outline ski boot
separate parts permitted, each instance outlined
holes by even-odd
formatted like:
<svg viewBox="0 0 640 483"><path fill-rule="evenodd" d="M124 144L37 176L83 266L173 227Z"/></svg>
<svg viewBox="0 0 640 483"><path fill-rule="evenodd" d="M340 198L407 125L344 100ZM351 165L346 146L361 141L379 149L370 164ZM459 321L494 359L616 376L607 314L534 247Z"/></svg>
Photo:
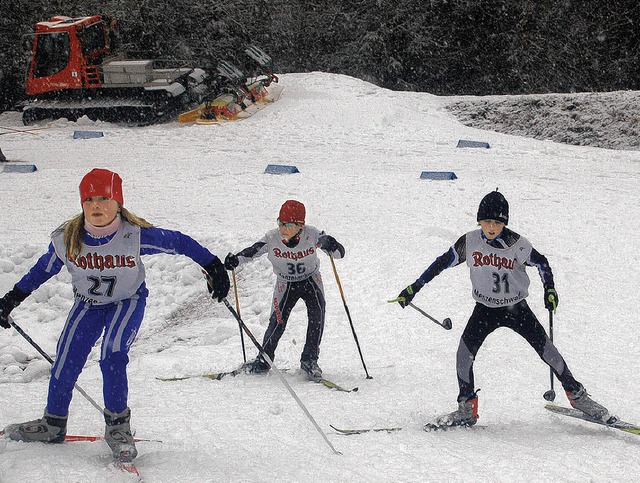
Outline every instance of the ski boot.
<svg viewBox="0 0 640 483"><path fill-rule="evenodd" d="M581 384L578 389L574 391L566 391L567 396L572 407L581 411L591 418L607 423L614 422L617 418L609 413L608 409L591 399L586 390Z"/></svg>
<svg viewBox="0 0 640 483"><path fill-rule="evenodd" d="M46 410L42 418L22 423L8 425L3 431L11 440L29 442L62 443L66 435L67 417L58 416L50 414Z"/></svg>
<svg viewBox="0 0 640 483"><path fill-rule="evenodd" d="M458 401L458 409L450 413L440 416L433 423L429 423L423 428L427 431L442 429L446 429L450 427L470 427L475 425L479 417L478 414L478 397L476 393L474 393L469 397Z"/></svg>
<svg viewBox="0 0 640 483"><path fill-rule="evenodd" d="M302 360L300 366L303 372L305 373L309 380L316 381L322 378L322 370L319 366L315 360Z"/></svg>
<svg viewBox="0 0 640 483"><path fill-rule="evenodd" d="M264 374L270 371L270 367L269 363L261 356L252 361L248 362L245 366L247 371L251 374Z"/></svg>
<svg viewBox="0 0 640 483"><path fill-rule="evenodd" d="M113 453L113 457L117 460L123 462L131 462L137 455L137 450L135 446L134 439L130 429L130 418L131 412L128 407L120 413L115 414L107 409L104 410L104 416L106 424L105 435L105 440L109 446Z"/></svg>

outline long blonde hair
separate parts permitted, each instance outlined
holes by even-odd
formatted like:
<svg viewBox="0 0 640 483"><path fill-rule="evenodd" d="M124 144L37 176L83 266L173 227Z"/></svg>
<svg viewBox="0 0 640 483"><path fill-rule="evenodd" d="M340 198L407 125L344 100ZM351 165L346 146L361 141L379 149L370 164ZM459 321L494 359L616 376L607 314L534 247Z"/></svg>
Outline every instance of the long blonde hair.
<svg viewBox="0 0 640 483"><path fill-rule="evenodd" d="M67 221L55 230L53 234L63 233L63 241L66 248L66 256L70 259L75 259L80 255L82 247L84 224L84 213L80 213L73 218ZM130 212L125 208L121 206L120 216L131 224L145 228L149 228L153 226L150 222Z"/></svg>

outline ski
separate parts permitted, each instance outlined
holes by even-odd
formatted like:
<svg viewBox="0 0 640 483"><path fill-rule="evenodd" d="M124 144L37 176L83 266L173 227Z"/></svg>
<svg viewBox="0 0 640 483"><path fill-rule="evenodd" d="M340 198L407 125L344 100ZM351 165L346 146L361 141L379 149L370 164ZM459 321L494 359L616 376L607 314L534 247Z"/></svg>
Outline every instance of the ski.
<svg viewBox="0 0 640 483"><path fill-rule="evenodd" d="M105 440L103 436L82 435L65 435L65 442L92 442ZM138 438L134 438L133 442L147 442L162 443L162 440L152 439Z"/></svg>
<svg viewBox="0 0 640 483"><path fill-rule="evenodd" d="M114 458L114 467L118 470L129 475L135 476L138 483L143 481L139 471L133 462L123 462Z"/></svg>
<svg viewBox="0 0 640 483"><path fill-rule="evenodd" d="M104 440L104 436L90 435L66 435L64 442L93 442L100 441ZM149 439L139 438L134 438L134 442L149 442L162 443L162 440ZM0 430L0 436L4 436L4 430Z"/></svg>
<svg viewBox="0 0 640 483"><path fill-rule="evenodd" d="M143 482L140 474L133 462L123 462L114 458L113 462L113 466L119 471L135 476L137 482ZM104 436L85 435L66 435L64 442L89 442L104 441ZM156 442L161 443L161 440L157 440L138 438L134 438L134 442ZM0 436L5 436L4 430L0 430Z"/></svg>
<svg viewBox="0 0 640 483"><path fill-rule="evenodd" d="M426 423L423 427L424 432L439 432L455 430L464 430L485 429L487 426L479 425L468 426L460 425L438 425L434 423Z"/></svg>
<svg viewBox="0 0 640 483"><path fill-rule="evenodd" d="M340 434L345 435L350 435L361 434L371 432L385 432L389 433L399 431L403 429L402 427L375 428L367 429L344 429L338 428L330 424L330 427Z"/></svg>
<svg viewBox="0 0 640 483"><path fill-rule="evenodd" d="M244 366L231 371L206 373L186 376L174 377L156 377L157 380L168 382L202 378L213 380L220 380L226 376L234 377L240 374L248 372L248 368ZM350 389L341 386L325 378L316 379L310 379L314 382L319 383L328 388L341 392L357 392L359 388L357 387ZM281 372L286 372L286 369L281 369Z"/></svg>
<svg viewBox="0 0 640 483"><path fill-rule="evenodd" d="M313 382L316 382L322 384L326 387L332 389L334 389L340 392L357 392L359 388L357 387L350 389L342 387L331 381L324 378L321 378L317 380L313 380Z"/></svg>
<svg viewBox="0 0 640 483"><path fill-rule="evenodd" d="M164 381L178 381L192 379L203 378L213 380L220 380L225 377L228 376L234 377L242 373L246 372L246 368L242 367L231 371L221 372L216 372L200 374L178 377L156 377L157 380Z"/></svg>
<svg viewBox="0 0 640 483"><path fill-rule="evenodd" d="M544 408L554 413L579 419L622 431L633 434L640 435L640 426L636 425L617 419L610 422L606 422L596 419L590 417L581 411L573 408L569 408L558 406L551 404L546 404Z"/></svg>

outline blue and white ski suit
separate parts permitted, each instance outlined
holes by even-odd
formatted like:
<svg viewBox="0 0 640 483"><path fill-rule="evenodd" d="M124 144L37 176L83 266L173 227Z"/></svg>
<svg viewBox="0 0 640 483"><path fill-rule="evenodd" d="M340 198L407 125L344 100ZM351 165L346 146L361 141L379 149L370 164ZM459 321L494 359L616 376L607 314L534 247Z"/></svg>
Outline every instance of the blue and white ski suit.
<svg viewBox="0 0 640 483"><path fill-rule="evenodd" d="M127 366L129 349L134 341L143 318L148 292L145 282L145 271L140 256L162 253L185 255L203 267L212 262L216 256L190 237L179 232L152 227L143 229L124 220L118 231L105 237L95 237L85 232L80 255L75 259L67 258L61 231L54 232L48 250L16 285L23 292L30 293L58 273L64 265L71 274L75 300L57 344L57 354L52 368L46 410L52 415L67 416L74 386L95 343L103 335L100 358L100 365L103 376L103 396L106 409L116 414L126 409L128 396Z"/></svg>

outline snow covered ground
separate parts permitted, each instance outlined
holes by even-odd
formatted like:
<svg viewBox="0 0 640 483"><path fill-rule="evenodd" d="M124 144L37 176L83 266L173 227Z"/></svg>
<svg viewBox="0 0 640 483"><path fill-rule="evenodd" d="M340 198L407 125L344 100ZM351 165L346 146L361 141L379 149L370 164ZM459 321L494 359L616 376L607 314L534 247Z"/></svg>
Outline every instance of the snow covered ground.
<svg viewBox="0 0 640 483"><path fill-rule="evenodd" d="M78 184L83 175L95 166L116 170L124 179L125 206L156 225L187 232L221 256L249 245L274 226L279 206L291 197L307 204L307 222L325 230L343 243L348 253L336 266L371 380L367 381L329 259L323 256L322 269L329 310L319 363L328 379L358 391L344 394L304 380L296 371L307 323L303 304L295 308L277 352L276 364L287 371L285 377L341 456L334 454L275 375L162 382L155 378L234 369L243 362L237 323L223 305L210 302L198 267L184 257L156 256L145 258L150 296L144 324L130 355L130 404L137 437L164 441L139 444L138 466L146 482L211 481L274 482L421 481L632 481L640 471L638 437L546 412L542 395L549 387L549 370L523 340L507 329L495 332L482 348L475 363L481 429L425 434L422 424L456 406L455 350L473 305L466 267L448 270L422 290L413 302L435 317L453 319L453 330L445 331L415 311L387 303L463 233L474 228L478 202L498 186L511 203L511 228L529 238L537 249L549 256L561 302L554 321L554 339L575 375L598 401L625 420L640 422L638 333L640 153L573 146L469 128L458 122L446 106L466 98L442 98L426 94L389 91L346 76L316 73L281 75L282 99L245 121L214 126L182 126L176 122L138 129L84 120L74 123L59 121L36 135L14 134L0 137L7 158L38 165L35 173L0 173L0 295L10 289L46 248L51 230L79 211ZM0 440L0 482L127 481L110 467L105 443L29 444ZM48 364L13 330L0 331L0 426L40 417L46 401ZM14 320L51 355L73 298L66 271L39 289L13 313ZM266 328L274 277L265 258L237 271L241 316L259 340ZM102 415L78 393L71 404L69 434L102 434ZM101 402L101 378L95 349L78 383L94 398ZM547 327L541 284L532 270L531 306ZM347 428L404 427L400 432L341 436L328 425ZM459 179L451 181L419 180L421 171L454 171ZM296 165L301 173L277 176L263 173L267 164ZM490 142L491 149L456 149L459 138ZM73 140L74 129L103 131L102 139ZM21 128L18 113L0 114L0 126ZM556 381L558 404L568 405ZM257 352L245 336L248 357Z"/></svg>
<svg viewBox="0 0 640 483"><path fill-rule="evenodd" d="M576 145L625 150L640 150L640 124L637 119L640 108L640 91L617 91L610 92L567 94L538 94L518 96L494 96L478 97L468 96L451 103L450 107L460 121L467 126L483 129L488 129L512 135L518 135Z"/></svg>

